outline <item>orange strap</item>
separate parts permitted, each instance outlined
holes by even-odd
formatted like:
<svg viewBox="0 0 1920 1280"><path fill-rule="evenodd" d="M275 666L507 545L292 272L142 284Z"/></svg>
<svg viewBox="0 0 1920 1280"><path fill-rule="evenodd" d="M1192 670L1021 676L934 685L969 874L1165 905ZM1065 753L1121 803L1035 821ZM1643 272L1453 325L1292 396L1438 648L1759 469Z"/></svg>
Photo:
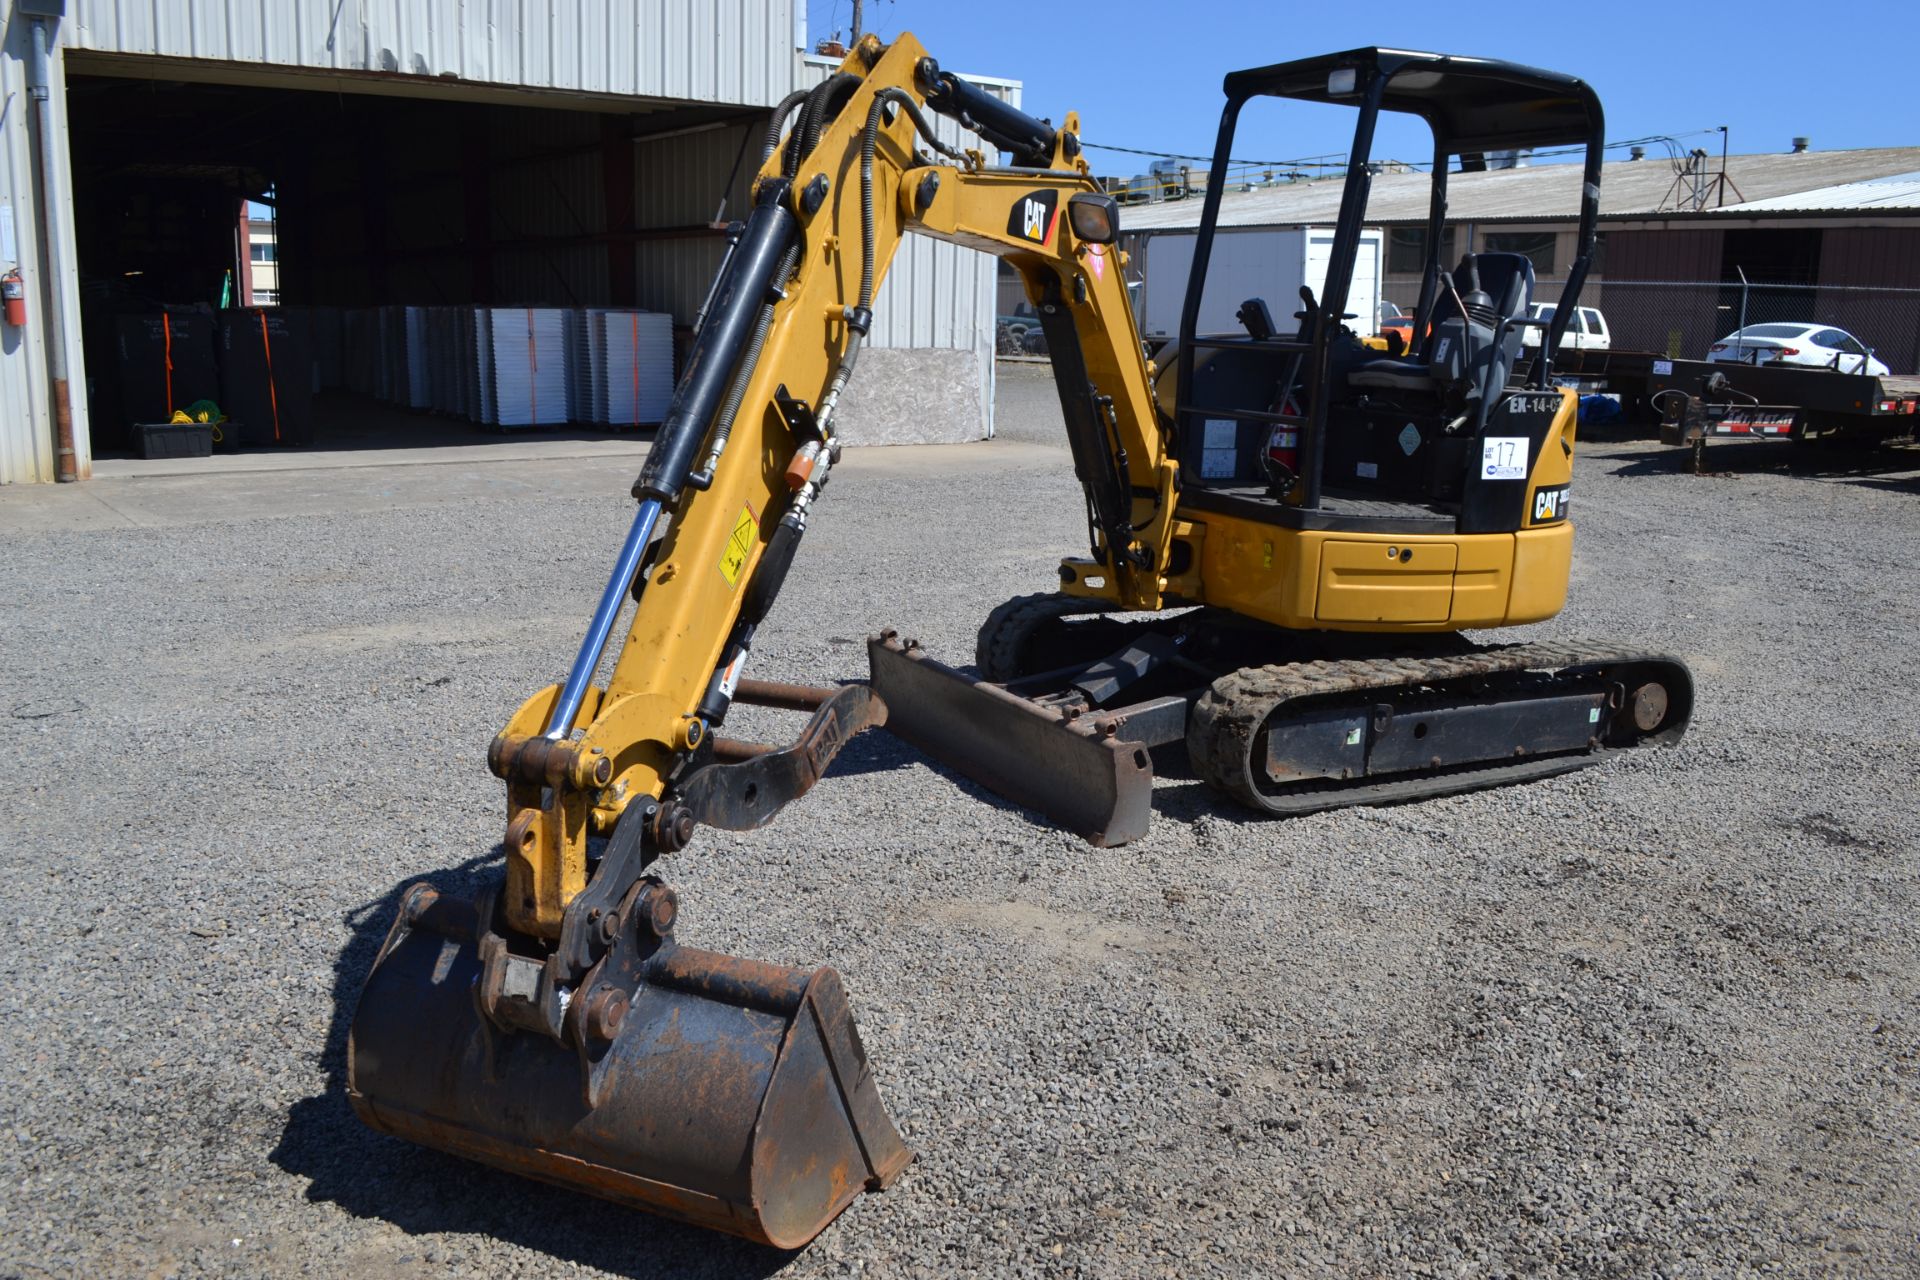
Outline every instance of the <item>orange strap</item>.
<svg viewBox="0 0 1920 1280"><path fill-rule="evenodd" d="M171 330L169 314L163 310L164 359L165 371L164 377L166 392L166 417L170 421L174 413L172 378L174 366L171 357Z"/></svg>
<svg viewBox="0 0 1920 1280"><path fill-rule="evenodd" d="M255 309L259 324L267 373L274 428L274 439L276 444L281 443L281 430L277 404L277 389L275 382L268 329L263 310Z"/></svg>
<svg viewBox="0 0 1920 1280"><path fill-rule="evenodd" d="M630 355L633 400L632 417L632 426L639 426L638 416L637 321L637 313L632 313L630 317L632 334L632 347Z"/></svg>
<svg viewBox="0 0 1920 1280"><path fill-rule="evenodd" d="M534 324L533 310L528 308L526 314L528 326L530 411L532 421L531 425L538 425L537 396L537 345Z"/></svg>

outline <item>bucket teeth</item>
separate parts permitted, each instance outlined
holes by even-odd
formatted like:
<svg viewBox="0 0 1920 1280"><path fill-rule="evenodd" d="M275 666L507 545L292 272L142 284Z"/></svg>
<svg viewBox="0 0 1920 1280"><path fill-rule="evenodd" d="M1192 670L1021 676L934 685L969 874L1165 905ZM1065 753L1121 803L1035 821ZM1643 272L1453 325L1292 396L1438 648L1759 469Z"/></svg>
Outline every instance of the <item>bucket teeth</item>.
<svg viewBox="0 0 1920 1280"><path fill-rule="evenodd" d="M472 925L489 918L482 907L418 888L408 894L361 996L349 1043L349 1095L360 1118L376 1129L512 1171L781 1248L800 1247L819 1233L863 1191L885 1188L912 1159L882 1102L836 971L786 968L683 946L645 926L660 913L622 910L632 930L567 998L560 1036L542 1034L521 1017L505 1027L485 1011L483 949L505 941Z"/></svg>

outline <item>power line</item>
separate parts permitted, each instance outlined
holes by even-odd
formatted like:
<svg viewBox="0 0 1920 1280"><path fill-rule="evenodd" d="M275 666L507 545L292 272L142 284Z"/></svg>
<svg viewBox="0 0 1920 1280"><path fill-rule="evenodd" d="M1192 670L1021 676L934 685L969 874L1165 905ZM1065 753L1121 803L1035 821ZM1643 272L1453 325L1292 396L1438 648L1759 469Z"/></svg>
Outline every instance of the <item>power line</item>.
<svg viewBox="0 0 1920 1280"><path fill-rule="evenodd" d="M1260 160L1228 159L1229 165L1261 168L1342 168L1347 164L1346 153L1323 153L1316 156L1282 160ZM1185 154L1083 141L1082 147L1164 159L1189 161L1211 164L1213 156ZM1704 128L1673 134L1647 135L1603 144L1603 150L1614 150L1657 143L1668 144L1671 151L1677 139L1715 133L1718 129ZM1583 144L1532 151L1530 156L1537 158L1585 154ZM1431 169L1431 161L1386 161L1419 171Z"/></svg>
<svg viewBox="0 0 1920 1280"><path fill-rule="evenodd" d="M1298 167L1310 165L1345 164L1344 153L1324 153L1319 156L1301 159L1277 160L1251 160L1229 159L1229 164L1267 167ZM1189 155L1090 142L1083 140L1080 144L1084 147L1166 159L1184 160L1211 163L1213 157L1206 155Z"/></svg>

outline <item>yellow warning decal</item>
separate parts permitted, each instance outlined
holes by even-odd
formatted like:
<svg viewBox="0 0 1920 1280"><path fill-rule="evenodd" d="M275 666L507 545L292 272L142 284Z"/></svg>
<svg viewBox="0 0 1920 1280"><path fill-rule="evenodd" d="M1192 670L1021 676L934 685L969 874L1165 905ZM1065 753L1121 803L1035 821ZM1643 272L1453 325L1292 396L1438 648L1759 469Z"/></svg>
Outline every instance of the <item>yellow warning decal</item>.
<svg viewBox="0 0 1920 1280"><path fill-rule="evenodd" d="M749 507L744 507L736 521L719 563L720 572L730 586L737 586L758 536L758 523Z"/></svg>

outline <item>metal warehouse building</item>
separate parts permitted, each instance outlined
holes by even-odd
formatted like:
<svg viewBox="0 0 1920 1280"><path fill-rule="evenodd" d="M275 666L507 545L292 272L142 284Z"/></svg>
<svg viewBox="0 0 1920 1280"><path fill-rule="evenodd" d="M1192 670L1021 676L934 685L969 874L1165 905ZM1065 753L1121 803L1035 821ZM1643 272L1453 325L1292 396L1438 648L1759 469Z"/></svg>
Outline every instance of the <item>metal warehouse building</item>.
<svg viewBox="0 0 1920 1280"><path fill-rule="evenodd" d="M1729 157L1613 160L1602 167L1600 244L1582 301L1606 310L1614 325L1614 343L1699 358L1709 342L1747 320L1817 320L1856 331L1901 373L1920 368L1920 147L1814 151L1796 143L1792 150ZM1450 265L1468 250L1521 253L1533 262L1539 281L1536 299L1553 301L1574 257L1581 167L1559 162L1455 173L1451 178L1441 259ZM1383 167L1372 186L1366 220L1385 234L1384 284L1387 300L1409 307L1419 295L1430 197L1428 174ZM1231 190L1220 199L1219 224L1223 235L1258 237L1299 228L1332 227L1338 213L1343 183L1324 178ZM1200 217L1202 200L1190 198L1127 208L1121 222L1147 286L1184 290L1184 266ZM1157 244L1175 264L1167 287L1153 268Z"/></svg>
<svg viewBox="0 0 1920 1280"><path fill-rule="evenodd" d="M0 483L57 478L54 376L64 356L70 387L73 473L86 478L94 455L126 447L115 318L188 301L217 316L223 270L262 254L244 211L248 199L274 206L273 270L281 309L325 316L331 331L308 338L314 385L378 381L364 350L394 340L381 313L408 308L626 308L670 315L683 341L724 252L723 224L744 214L770 108L793 89L819 82L838 62L806 56L801 0L85 0L7 0L0 87L0 271L18 270L26 323L0 328ZM988 256L915 237L903 247L876 305L875 338L841 416L850 441L966 440L991 434L994 267ZM155 339L169 373L187 367L179 345L189 319ZM374 417L388 424L389 443L405 443L406 416ZM986 87L1017 103L1018 84L987 79ZM281 387L306 380L306 368L274 371Z"/></svg>

